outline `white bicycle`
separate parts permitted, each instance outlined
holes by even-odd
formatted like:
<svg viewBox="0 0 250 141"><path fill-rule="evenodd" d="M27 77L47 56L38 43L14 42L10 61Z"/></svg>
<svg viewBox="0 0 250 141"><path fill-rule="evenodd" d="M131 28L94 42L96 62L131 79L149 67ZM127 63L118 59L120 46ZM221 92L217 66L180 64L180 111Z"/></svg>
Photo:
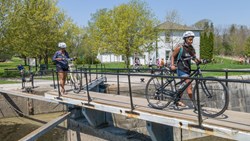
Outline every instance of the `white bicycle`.
<svg viewBox="0 0 250 141"><path fill-rule="evenodd" d="M73 63L73 61L77 58L71 58L67 59L69 66L69 74L70 78L69 81L73 90L74 93L79 93L81 91L82 87L82 80L83 74L78 70L77 69Z"/></svg>

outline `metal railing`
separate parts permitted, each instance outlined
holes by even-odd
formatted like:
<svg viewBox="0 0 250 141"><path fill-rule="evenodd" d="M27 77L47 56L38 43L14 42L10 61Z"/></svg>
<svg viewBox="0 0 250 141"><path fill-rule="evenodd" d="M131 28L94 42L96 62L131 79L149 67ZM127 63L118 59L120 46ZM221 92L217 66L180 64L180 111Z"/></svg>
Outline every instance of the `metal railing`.
<svg viewBox="0 0 250 141"><path fill-rule="evenodd" d="M89 93L88 84L91 80L91 74L95 74L96 75L96 79L100 76L102 77L108 75L112 75L116 76L117 82L117 95L120 95L120 83L125 83L120 81L120 76L127 76L128 80L129 95L130 101L130 109L132 113L135 108L134 102L133 98L131 77L136 76L151 77L155 76L160 77L177 79L181 79L183 77L171 76L162 75L165 70L166 69L153 69L153 71L156 72L161 72L158 74L151 74L152 70L152 69L143 69L137 70L141 73L136 73L131 69L125 69L107 68L106 69L104 65L100 68L99 69L96 65L96 68L87 67L83 68L77 68L77 71L71 72L68 73L79 73L84 74L86 82L86 89L88 100L88 105L92 101L91 97ZM220 72L225 73L224 80L223 78L219 78L218 80L225 83L227 87L228 86L228 82L245 83L249 84L250 80L229 79L229 73L236 72L240 72L249 73L250 75L250 70L231 70L227 69L229 70L202 70L202 72ZM199 88L197 88L197 94L198 114L198 122L200 127L202 127L202 115L200 109L200 105ZM52 72L54 88L56 88L56 84L55 81L57 81L58 93L59 97L61 96L60 91L58 76L58 72L56 72L52 70ZM212 80L208 78L204 78L184 77L186 78L195 80L195 83L198 83L200 79L201 80ZM55 72L56 74L56 80L55 77Z"/></svg>

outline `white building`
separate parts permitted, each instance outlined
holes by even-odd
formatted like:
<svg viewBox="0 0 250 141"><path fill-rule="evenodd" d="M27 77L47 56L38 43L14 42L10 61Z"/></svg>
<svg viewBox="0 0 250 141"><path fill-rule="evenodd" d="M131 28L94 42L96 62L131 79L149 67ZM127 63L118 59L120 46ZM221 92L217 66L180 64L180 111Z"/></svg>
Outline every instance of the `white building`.
<svg viewBox="0 0 250 141"><path fill-rule="evenodd" d="M158 30L159 28L159 38L157 42L155 42L156 49L157 48L158 48L156 51L150 54L147 55L149 55L148 58L153 58L151 59L156 60L157 58L161 59L163 58L165 63L166 61L169 63L172 51L178 44L183 43L183 39L182 37L184 32L189 31L193 31L195 35L195 37L193 41L193 46L195 49L197 58L201 57L200 56L200 34L201 30L190 27L172 23L168 22L165 22L157 26Z"/></svg>
<svg viewBox="0 0 250 141"><path fill-rule="evenodd" d="M201 30L190 27L177 24L174 24L169 22L165 22L157 26L158 30L159 28L159 38L153 45L157 49L154 51L142 53L144 54L138 57L140 58L140 63L144 65L148 63L150 58L152 58L154 64L155 63L157 58L162 59L163 57L164 61L169 63L172 51L177 44L183 43L182 34L187 31L192 31L195 33L195 37L193 41L193 45L196 51L196 55L198 59L200 56L200 34ZM102 63L107 62L124 62L124 60L122 56L116 56L112 54L99 54L97 57ZM134 58L134 56L133 55L130 59L130 63L132 66Z"/></svg>

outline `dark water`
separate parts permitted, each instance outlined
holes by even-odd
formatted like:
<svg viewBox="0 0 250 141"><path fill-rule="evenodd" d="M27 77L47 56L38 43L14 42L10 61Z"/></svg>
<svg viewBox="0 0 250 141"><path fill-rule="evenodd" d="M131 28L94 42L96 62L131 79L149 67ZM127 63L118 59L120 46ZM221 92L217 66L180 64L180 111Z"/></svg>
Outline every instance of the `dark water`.
<svg viewBox="0 0 250 141"><path fill-rule="evenodd" d="M31 116L28 118L20 117L4 118L0 118L0 141L16 141L24 137L33 131L37 129L53 119L61 115L63 113L57 113L43 114L39 115ZM54 128L37 139L37 141L65 141L67 140L66 135L66 130L64 126L65 123L61 123L58 127Z"/></svg>
<svg viewBox="0 0 250 141"><path fill-rule="evenodd" d="M0 122L0 140L3 141L16 141L20 139L28 134L33 131L40 127L40 126L28 123L29 124L24 124L12 123L8 123L8 125L5 123ZM43 135L44 136L39 137L37 141L65 141L67 140L66 135L66 131L65 131L62 129L54 128L54 129L50 131Z"/></svg>

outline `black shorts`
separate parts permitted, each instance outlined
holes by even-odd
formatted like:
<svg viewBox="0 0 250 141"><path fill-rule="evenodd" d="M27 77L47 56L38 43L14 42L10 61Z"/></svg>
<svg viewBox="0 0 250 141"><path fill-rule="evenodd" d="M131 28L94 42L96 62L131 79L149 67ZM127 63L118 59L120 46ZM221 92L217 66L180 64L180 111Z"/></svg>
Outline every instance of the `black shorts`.
<svg viewBox="0 0 250 141"><path fill-rule="evenodd" d="M56 68L57 72L65 72L69 71L69 68L64 68L57 66Z"/></svg>

